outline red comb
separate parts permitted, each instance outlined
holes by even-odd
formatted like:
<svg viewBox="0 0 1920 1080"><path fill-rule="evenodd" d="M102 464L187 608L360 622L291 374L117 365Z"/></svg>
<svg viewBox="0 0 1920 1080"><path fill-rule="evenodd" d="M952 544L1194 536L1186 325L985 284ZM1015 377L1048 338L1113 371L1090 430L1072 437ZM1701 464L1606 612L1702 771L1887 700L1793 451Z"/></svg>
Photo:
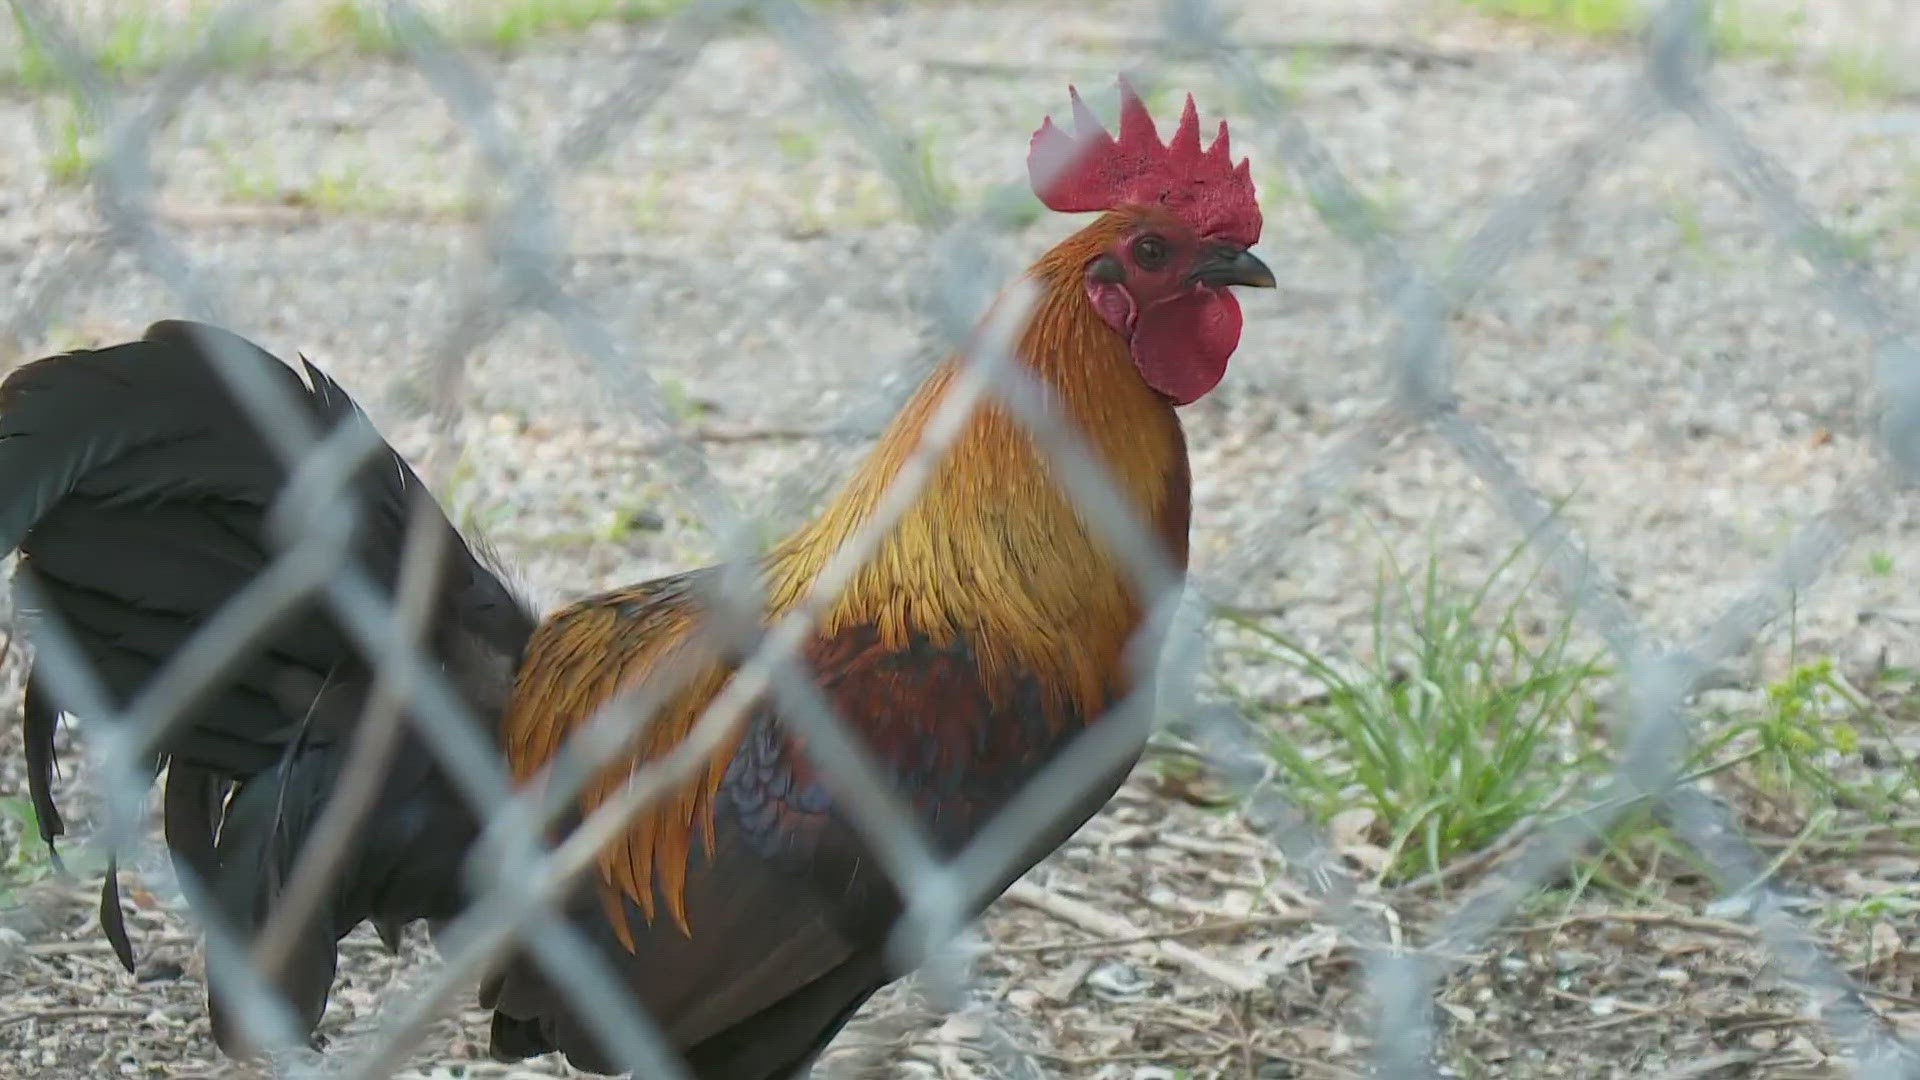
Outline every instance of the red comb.
<svg viewBox="0 0 1920 1080"><path fill-rule="evenodd" d="M1036 193L1045 205L1058 212L1102 211L1126 205L1163 205L1179 215L1200 233L1249 246L1258 240L1262 222L1247 160L1232 164L1227 126L1223 120L1211 146L1202 151L1197 111L1190 94L1171 143L1163 145L1146 106L1123 75L1118 81L1121 102L1119 139L1113 138L1070 86L1075 131L1070 136L1047 117L1032 138L1027 166Z"/></svg>

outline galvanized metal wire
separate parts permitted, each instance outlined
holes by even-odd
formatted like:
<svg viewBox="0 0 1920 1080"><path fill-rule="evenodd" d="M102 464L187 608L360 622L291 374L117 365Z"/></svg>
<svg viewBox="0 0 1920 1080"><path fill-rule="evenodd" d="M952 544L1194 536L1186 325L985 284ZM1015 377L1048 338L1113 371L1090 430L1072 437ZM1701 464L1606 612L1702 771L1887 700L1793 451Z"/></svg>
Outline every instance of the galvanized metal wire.
<svg viewBox="0 0 1920 1080"><path fill-rule="evenodd" d="M1185 593L1082 439L1008 359L1026 298L1004 302L984 334L973 326L1012 275L982 240L987 227L947 204L844 60L831 29L798 0L708 0L690 5L634 54L627 80L580 115L544 162L501 115L485 77L407 0L387 7L395 39L478 148L486 170L509 193L484 227L487 263L464 290L428 360L441 391L458 383L466 357L522 312L543 315L621 400L669 436L658 459L737 565L755 552L748 517L679 426L635 342L597 321L566 286L551 179L582 167L643 117L726 22L753 12L811 76L813 91L860 140L943 257L934 262L934 350L962 350L967 370L871 522L832 560L808 598L768 631L681 749L646 770L556 847L542 843L543 828L690 671L672 671L603 709L551 766L547 783L519 794L445 681L412 647L418 604L390 597L351 556L344 484L376 444L363 425L319 437L283 390L239 357L217 356L223 374L296 476L274 515L283 550L271 570L231 602L132 704L115 711L60 626L36 627L36 660L63 700L81 707L109 813L95 842L127 851L140 837L145 754L278 614L318 597L382 663L384 709L400 704L470 798L493 809L475 866L480 897L439 939L444 962L421 993L361 1041L316 1062L252 964L285 949L273 932L249 956L229 927L208 926L208 956L248 1037L280 1054L290 1075L388 1076L419 1043L430 1022L508 944L531 950L619 1059L645 1077L686 1075L654 1025L619 989L620 978L580 935L552 915L554 901L636 813L682 778L765 696L799 729L866 840L904 888L910 911L896 946L903 962L928 964L950 1007L965 1006L959 941L972 908L1008 871L1028 837L1122 759L1160 716L1176 719L1244 798L1245 815L1369 957L1375 1062L1383 1076L1435 1078L1433 992L1454 958L1484 943L1634 798L1658 800L1665 822L1714 869L1788 971L1821 1005L1820 1018L1866 1079L1916 1075L1916 1062L1765 884L1761 861L1712 800L1677 781L1690 726L1688 700L1739 655L1920 477L1920 363L1911 332L1794 190L1793 182L1714 100L1704 81L1710 2L1669 0L1646 25L1643 66L1589 130L1544 162L1530 185L1496 207L1445 273L1427 266L1390 231L1273 84L1231 42L1231 13L1213 0L1168 0L1163 9L1166 55L1205 59L1236 95L1235 140L1290 167L1331 230L1357 249L1394 324L1380 352L1381 401L1295 474L1255 544ZM1489 431L1456 408L1448 321L1656 122L1675 117L1690 125L1785 239L1815 264L1835 311L1874 337L1882 469L1806 523L1763 576L1684 644L1654 642L1583 544ZM1517 529L1541 548L1566 607L1605 642L1624 670L1625 748L1611 781L1411 947L1387 943L1353 908L1354 885L1276 782L1245 718L1199 702L1195 678L1207 651L1205 597L1254 566L1277 562L1357 475L1407 438L1427 438L1455 453ZM1165 653L1137 658L1151 676L957 856L943 859L907 814L798 659L814 622L908 508L974 408L1003 406L1045 451L1083 516L1109 540L1150 602L1150 633ZM102 231L25 290L5 325L14 341L35 337L69 285L124 252L167 286L184 315L222 321L218 283L157 225L150 138L206 77L205 58L274 5L233 2L207 22L201 49L167 70L138 105L116 94L86 46L44 4L18 0L25 25L107 135L93 190ZM759 625L758 584L742 572L725 582L724 604L746 625ZM997 1040L1008 1076L1048 1075L1010 1039ZM340 836L325 830L312 849L337 861ZM325 862L295 872L309 889ZM190 899L205 886L182 874Z"/></svg>

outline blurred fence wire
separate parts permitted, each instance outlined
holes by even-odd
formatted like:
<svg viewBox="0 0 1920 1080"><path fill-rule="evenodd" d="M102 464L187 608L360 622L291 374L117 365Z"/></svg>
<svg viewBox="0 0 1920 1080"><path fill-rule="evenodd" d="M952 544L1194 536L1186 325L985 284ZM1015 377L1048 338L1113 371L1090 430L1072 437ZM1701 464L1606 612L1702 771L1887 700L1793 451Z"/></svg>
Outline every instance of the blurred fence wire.
<svg viewBox="0 0 1920 1080"><path fill-rule="evenodd" d="M407 0L387 5L393 36L478 146L487 171L509 194L483 228L488 256L428 353L440 402L453 401L465 358L522 311L544 314L624 401L671 435L678 424L648 373L644 343L620 338L567 291L550 179L580 168L644 117L722 26L753 13L811 75L814 93L861 139L933 242L935 344L965 349L973 362L874 520L833 560L806 601L772 629L679 751L645 772L555 848L541 844L542 829L668 689L652 685L605 710L560 755L545 786L519 795L441 677L410 648L422 604L403 582L394 601L351 556L341 486L378 442L352 425L320 438L279 387L237 356L219 364L295 476L274 521L285 549L275 566L212 621L116 723L91 724L88 741L108 803L103 848L127 851L140 835L145 754L203 684L221 677L248 641L294 604L320 596L384 668L380 716L357 751L375 766L390 749L401 702L471 799L492 807L480 898L439 939L445 961L425 990L366 1037L317 1065L252 965L280 958L293 917L279 918L249 955L225 928L208 926L208 964L232 972L233 1010L256 1043L284 1051L292 1075L387 1076L416 1048L430 1023L511 940L529 947L622 1060L647 1077L686 1074L593 947L549 912L562 889L640 809L689 772L758 698L770 694L799 728L910 901L900 955L927 967L948 1006L966 1002L958 940L971 905L1004 876L1029 834L1119 761L1159 714L1177 725L1245 797L1246 816L1368 957L1375 1061L1382 1076L1435 1078L1433 992L1454 958L1488 941L1527 896L1564 869L1633 799L1658 799L1666 823L1712 867L1856 1064L1859 1078L1915 1076L1915 1062L1763 882L1762 860L1711 799L1676 783L1689 730L1688 703L1920 475L1920 364L1912 337L1770 159L1708 92L1709 0L1670 0L1646 23L1642 67L1597 119L1486 219L1445 274L1423 264L1383 221L1249 58L1229 45L1230 12L1212 0L1168 0L1163 9L1165 55L1208 60L1231 89L1238 142L1288 165L1330 228L1363 253L1372 286L1396 320L1381 352L1381 402L1297 474L1251 548L1184 593L1093 457L1006 358L1024 306L1004 304L984 336L970 330L1010 275L984 245L985 223L951 206L839 56L832 29L796 0L708 0L688 6L633 55L627 81L584 112L543 162L500 116L487 81ZM1654 642L1580 542L1489 433L1455 407L1448 320L1661 118L1684 118L1782 235L1816 266L1836 311L1873 335L1882 453L1879 471L1807 521L1759 581L1687 643ZM1604 639L1624 669L1622 754L1610 782L1438 925L1421 948L1389 944L1354 910L1355 886L1274 780L1256 733L1232 711L1200 703L1196 679L1208 647L1204 601L1254 566L1278 562L1349 482L1409 436L1453 449L1516 527L1541 545L1568 608ZM1161 631L1172 631L1154 677L1076 745L955 859L939 859L796 661L815 618L911 502L971 410L990 400L1008 409L1052 458L1077 507L1124 555ZM212 68L205 60L274 5L233 2L206 23L200 50L169 69L138 104L116 94L88 49L47 4L18 0L15 12L107 137L93 185L102 231L28 287L6 326L11 340L33 339L65 290L125 251L169 287L186 316L221 321L221 297L209 278L156 223L149 142ZM754 551L748 520L690 440L671 438L660 460L735 562ZM45 674L83 716L114 715L76 649L51 627L35 640ZM370 791L349 790L296 873L293 894L310 895ZM1007 1076L1047 1075L1010 1037L993 1040ZM756 581L732 580L729 604L757 619ZM418 532L409 566L432 561L440 539ZM453 434L442 424L434 461Z"/></svg>

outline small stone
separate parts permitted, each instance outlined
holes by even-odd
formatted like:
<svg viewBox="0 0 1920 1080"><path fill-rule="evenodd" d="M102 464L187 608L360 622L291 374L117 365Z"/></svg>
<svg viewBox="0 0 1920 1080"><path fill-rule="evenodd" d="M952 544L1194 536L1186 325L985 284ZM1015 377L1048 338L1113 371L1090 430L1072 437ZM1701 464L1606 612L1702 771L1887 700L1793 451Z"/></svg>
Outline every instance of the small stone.
<svg viewBox="0 0 1920 1080"><path fill-rule="evenodd" d="M948 1018L939 1029L940 1036L943 1040L959 1043L973 1042L981 1039L986 1033L985 1025L976 1017L964 1015L955 1015Z"/></svg>
<svg viewBox="0 0 1920 1080"><path fill-rule="evenodd" d="M1152 986L1152 981L1130 965L1114 962L1098 966L1086 976L1084 983L1097 995L1111 999L1136 998L1146 993Z"/></svg>
<svg viewBox="0 0 1920 1080"><path fill-rule="evenodd" d="M1578 970L1589 966L1593 963L1595 958L1590 955L1569 950L1558 950L1553 955L1553 963L1556 971L1565 972Z"/></svg>
<svg viewBox="0 0 1920 1080"><path fill-rule="evenodd" d="M1705 905L1704 914L1711 918L1730 920L1741 920L1753 911L1753 895L1743 893L1717 899Z"/></svg>

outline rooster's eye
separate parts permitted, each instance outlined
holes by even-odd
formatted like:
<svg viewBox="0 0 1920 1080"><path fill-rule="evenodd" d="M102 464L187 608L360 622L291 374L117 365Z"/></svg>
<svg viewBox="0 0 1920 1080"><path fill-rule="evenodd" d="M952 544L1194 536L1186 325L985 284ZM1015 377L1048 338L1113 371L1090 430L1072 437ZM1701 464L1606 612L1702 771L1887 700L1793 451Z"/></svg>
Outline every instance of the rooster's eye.
<svg viewBox="0 0 1920 1080"><path fill-rule="evenodd" d="M1149 234L1139 238L1131 245L1134 262L1143 270L1152 271L1162 268L1167 263L1168 251L1165 241L1158 235Z"/></svg>

